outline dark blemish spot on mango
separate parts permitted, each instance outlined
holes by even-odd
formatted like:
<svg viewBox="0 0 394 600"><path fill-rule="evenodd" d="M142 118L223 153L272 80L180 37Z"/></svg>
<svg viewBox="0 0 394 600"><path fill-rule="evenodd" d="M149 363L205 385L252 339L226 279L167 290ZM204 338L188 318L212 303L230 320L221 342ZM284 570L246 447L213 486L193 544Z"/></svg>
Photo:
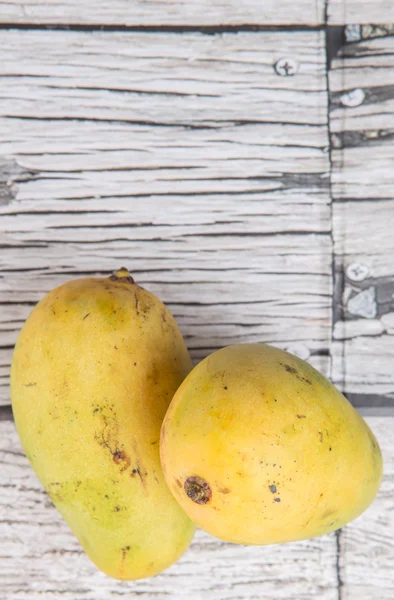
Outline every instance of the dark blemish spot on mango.
<svg viewBox="0 0 394 600"><path fill-rule="evenodd" d="M274 402L278 402L278 400L276 399L274 399Z"/></svg>
<svg viewBox="0 0 394 600"><path fill-rule="evenodd" d="M287 364L281 363L279 364L284 367L287 372L292 374L296 374L298 373L297 369Z"/></svg>
<svg viewBox="0 0 394 600"><path fill-rule="evenodd" d="M272 494L273 492L273 494L276 493L277 490L276 485L270 485L269 488Z"/></svg>
<svg viewBox="0 0 394 600"><path fill-rule="evenodd" d="M92 313L88 313L83 317L83 321L84 320Z"/></svg>
<svg viewBox="0 0 394 600"><path fill-rule="evenodd" d="M33 387L37 385L37 383L35 382L30 382L32 383L24 384L24 387Z"/></svg>
<svg viewBox="0 0 394 600"><path fill-rule="evenodd" d="M332 447L329 447L329 451L331 452L332 451Z"/></svg>
<svg viewBox="0 0 394 600"><path fill-rule="evenodd" d="M178 479L175 480L177 485L179 485L177 486L181 488L183 487L181 481Z"/></svg>
<svg viewBox="0 0 394 600"><path fill-rule="evenodd" d="M322 493L321 492L320 497L323 497L324 494Z"/></svg>
<svg viewBox="0 0 394 600"><path fill-rule="evenodd" d="M118 350L118 348L115 344L114 349L117 350Z"/></svg>
<svg viewBox="0 0 394 600"><path fill-rule="evenodd" d="M120 467L120 471L123 472L130 466L130 459L126 452L122 450L116 449L114 453L113 454L113 462L116 464L121 465Z"/></svg>
<svg viewBox="0 0 394 600"><path fill-rule="evenodd" d="M186 479L184 485L184 489L188 497L194 502L201 505L209 503L212 497L212 491L208 483L202 478L198 476L191 476Z"/></svg>
<svg viewBox="0 0 394 600"><path fill-rule="evenodd" d="M127 552L130 550L130 546L126 546L122 548L121 547L122 557L122 564L125 561Z"/></svg>
<svg viewBox="0 0 394 600"><path fill-rule="evenodd" d="M321 443L323 440L323 435L321 431L317 432L319 433L319 438Z"/></svg>
<svg viewBox="0 0 394 600"><path fill-rule="evenodd" d="M277 502L281 502L281 499L279 498L274 498L274 501Z"/></svg>
<svg viewBox="0 0 394 600"><path fill-rule="evenodd" d="M119 506L115 506L114 508L114 512L119 512L120 511L120 507Z"/></svg>
<svg viewBox="0 0 394 600"><path fill-rule="evenodd" d="M296 415L298 419L306 418L306 416L302 414L298 414Z"/></svg>
<svg viewBox="0 0 394 600"><path fill-rule="evenodd" d="M109 499L109 495L105 494L105 498L108 499Z"/></svg>
<svg viewBox="0 0 394 600"><path fill-rule="evenodd" d="M132 469L130 476L134 478L137 474L140 479L143 486L145 489L145 481L140 469L140 467L138 464L137 467ZM143 474L146 476L147 475L147 471Z"/></svg>
<svg viewBox="0 0 394 600"><path fill-rule="evenodd" d="M134 362L134 366L138 365L137 364L137 362Z"/></svg>
<svg viewBox="0 0 394 600"><path fill-rule="evenodd" d="M227 386L223 386L223 387L224 390L228 390L228 387Z"/></svg>
<svg viewBox="0 0 394 600"><path fill-rule="evenodd" d="M218 491L223 494L227 494L231 492L232 491L228 488L218 488Z"/></svg>

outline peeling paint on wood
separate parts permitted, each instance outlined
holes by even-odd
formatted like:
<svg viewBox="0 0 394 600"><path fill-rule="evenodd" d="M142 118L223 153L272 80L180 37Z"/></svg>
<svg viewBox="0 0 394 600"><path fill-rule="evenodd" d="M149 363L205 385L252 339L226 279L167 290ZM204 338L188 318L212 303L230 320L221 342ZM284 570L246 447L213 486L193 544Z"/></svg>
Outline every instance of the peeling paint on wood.
<svg viewBox="0 0 394 600"><path fill-rule="evenodd" d="M35 170L25 168L18 164L15 160L4 157L0 155L0 206L11 203L15 198L17 194L17 182L26 181L32 178L35 174Z"/></svg>

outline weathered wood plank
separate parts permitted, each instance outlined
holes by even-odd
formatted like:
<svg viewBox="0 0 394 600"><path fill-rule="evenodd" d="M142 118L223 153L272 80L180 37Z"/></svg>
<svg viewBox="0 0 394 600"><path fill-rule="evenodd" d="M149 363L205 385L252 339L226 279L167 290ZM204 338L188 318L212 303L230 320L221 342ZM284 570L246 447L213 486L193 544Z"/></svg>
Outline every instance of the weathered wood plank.
<svg viewBox="0 0 394 600"><path fill-rule="evenodd" d="M333 148L332 154L333 232L335 255L335 315L333 355L333 378L353 401L363 405L370 399L377 404L394 405L394 377L391 364L394 351L393 323L394 303L394 241L390 225L394 209L393 189L394 183L394 171L392 167L394 119L394 37L386 36L367 39L345 45L341 56L334 60L329 77L331 96L330 124Z"/></svg>
<svg viewBox="0 0 394 600"><path fill-rule="evenodd" d="M106 600L135 594L148 600L168 598L202 600L208 597L213 600L295 600L309 600L312 596L324 600L337 600L337 552L335 534L308 541L272 547L248 547L224 543L198 531L191 547L176 565L156 577L136 582L122 582L110 579L95 569L58 513L36 478L21 449L13 423L0 421L0 533L2 541L2 553L1 570L3 599L8 600L51 600L59 595L65 600Z"/></svg>
<svg viewBox="0 0 394 600"><path fill-rule="evenodd" d="M245 0L241 3L234 0L223 0L213 3L208 0L200 0L196 3L183 0L135 0L131 2L124 0L86 0L82 2L74 0L3 0L0 3L0 22L6 23L45 24L73 24L127 26L162 26L166 25L183 26L205 26L240 25L250 24L261 25L299 24L316 25L324 22L324 0L296 0L298 2L266 0L263 5L257 0Z"/></svg>
<svg viewBox="0 0 394 600"><path fill-rule="evenodd" d="M392 564L393 551L394 513L393 499L394 495L394 449L393 438L394 418L376 417L368 417L367 421L377 437L381 446L384 462L384 475L381 489L375 501L367 511L359 518L341 530L339 538L340 562L341 600L391 600L394 596L394 582Z"/></svg>
<svg viewBox="0 0 394 600"><path fill-rule="evenodd" d="M331 25L356 24L368 24L372 23L389 24L394 21L394 7L391 0L328 0L328 6L327 10L328 16L328 23Z"/></svg>
<svg viewBox="0 0 394 600"><path fill-rule="evenodd" d="M343 25L354 23L372 23L391 24L394 19L394 9L391 0L298 0L296 2L267 0L263 5L257 0L245 0L241 3L234 0L223 0L219 2L211 3L205 0L188 4L185 0L153 0L149 2L142 0L136 0L132 3L122 0L105 0L78 2L73 0L3 0L0 3L0 23L46 25L44 24L97 26L102 25L123 27L158 26L201 27L242 26L248 25L267 26L272 25L315 26L324 25L326 9L329 25Z"/></svg>
<svg viewBox="0 0 394 600"><path fill-rule="evenodd" d="M8 375L13 343L34 302L50 289L72 277L107 273L123 264L132 270L137 280L162 298L177 318L195 360L221 346L235 342L266 341L300 352L322 371L327 373L331 306L331 252L324 35L320 32L260 32L214 36L198 35L2 31L0 41L6 58L0 66L0 154L29 174L24 181L10 182L11 200L0 208L2 278L0 282L0 394L3 405L9 403ZM298 72L293 76L279 76L273 66L282 55L298 60Z"/></svg>

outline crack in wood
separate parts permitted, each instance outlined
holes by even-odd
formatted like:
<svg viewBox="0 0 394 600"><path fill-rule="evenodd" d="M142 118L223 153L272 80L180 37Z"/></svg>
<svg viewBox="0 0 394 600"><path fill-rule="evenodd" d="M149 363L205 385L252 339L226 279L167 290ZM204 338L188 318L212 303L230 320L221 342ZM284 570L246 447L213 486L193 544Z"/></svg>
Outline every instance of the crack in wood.
<svg viewBox="0 0 394 600"><path fill-rule="evenodd" d="M52 23L34 23L12 22L2 22L0 25L0 30L7 30L11 29L18 30L48 31L85 32L97 32L162 33L173 33L177 34L190 33L200 33L208 35L220 35L226 33L259 32L311 32L324 30L324 25L314 25L305 23L293 24L285 23L277 25L275 24L243 24L209 25L203 24L189 25L185 24L175 25L163 24L129 25L115 24L117 25L105 24Z"/></svg>
<svg viewBox="0 0 394 600"><path fill-rule="evenodd" d="M338 595L337 600L344 600L343 592L344 586L344 582L342 576L342 569L341 564L342 556L341 535L341 531L340 529L335 532L336 550L336 565L337 587Z"/></svg>

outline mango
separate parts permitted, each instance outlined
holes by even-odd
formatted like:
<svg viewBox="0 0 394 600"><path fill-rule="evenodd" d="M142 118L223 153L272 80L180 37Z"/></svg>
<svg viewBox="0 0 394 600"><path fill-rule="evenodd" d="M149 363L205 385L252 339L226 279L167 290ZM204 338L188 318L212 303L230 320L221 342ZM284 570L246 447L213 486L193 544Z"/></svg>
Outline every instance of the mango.
<svg viewBox="0 0 394 600"><path fill-rule="evenodd" d="M161 459L167 482L175 498L194 522L213 536L235 543L264 545L289 542L322 535L338 529L361 514L375 498L382 476L382 459L378 443L368 426L344 396L325 378L306 362L282 350L263 344L246 344L226 347L207 357L186 377L173 398L161 428Z"/></svg>
<svg viewBox="0 0 394 600"><path fill-rule="evenodd" d="M173 394L193 366L176 322L164 305L151 293L136 285L127 270L121 269L109 278L89 278L70 281L47 294L32 311L19 335L13 356L11 378L12 409L22 446L35 472L85 551L98 568L111 577L128 580L147 577L158 573L176 561L188 547L196 528L174 499L165 482L160 463L159 450L160 427Z"/></svg>

